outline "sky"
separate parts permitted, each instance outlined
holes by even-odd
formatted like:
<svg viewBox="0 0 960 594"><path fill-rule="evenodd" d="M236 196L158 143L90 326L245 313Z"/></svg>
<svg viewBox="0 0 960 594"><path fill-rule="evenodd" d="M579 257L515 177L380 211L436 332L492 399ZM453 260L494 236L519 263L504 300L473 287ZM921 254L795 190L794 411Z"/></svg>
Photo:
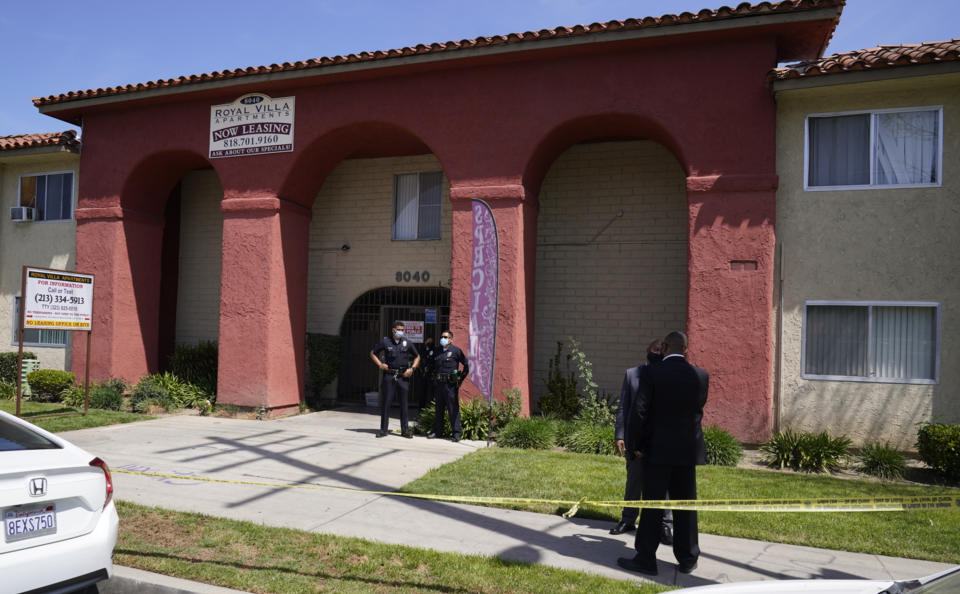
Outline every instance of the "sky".
<svg viewBox="0 0 960 594"><path fill-rule="evenodd" d="M139 0L5 0L0 15L0 136L66 130L72 126L38 112L30 98L222 70L400 47L595 22L720 8L724 0L290 0L275 2L264 0L166 0L158 3ZM827 54L885 45L960 38L960 0L848 0Z"/></svg>

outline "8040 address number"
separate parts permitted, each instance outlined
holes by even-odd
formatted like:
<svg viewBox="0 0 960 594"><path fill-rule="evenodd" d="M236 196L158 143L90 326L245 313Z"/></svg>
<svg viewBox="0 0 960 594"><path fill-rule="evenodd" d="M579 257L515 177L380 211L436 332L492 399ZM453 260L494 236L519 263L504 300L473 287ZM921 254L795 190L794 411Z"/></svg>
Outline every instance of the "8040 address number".
<svg viewBox="0 0 960 594"><path fill-rule="evenodd" d="M396 282L429 282L431 276L429 271L425 270L421 271L396 271Z"/></svg>

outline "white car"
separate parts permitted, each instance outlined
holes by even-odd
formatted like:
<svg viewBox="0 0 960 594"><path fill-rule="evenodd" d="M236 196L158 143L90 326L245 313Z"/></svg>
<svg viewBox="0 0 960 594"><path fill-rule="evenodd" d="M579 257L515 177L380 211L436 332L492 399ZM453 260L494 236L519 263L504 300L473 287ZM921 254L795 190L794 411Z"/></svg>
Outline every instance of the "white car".
<svg viewBox="0 0 960 594"><path fill-rule="evenodd" d="M918 579L898 581L843 579L812 579L778 580L721 584L682 589L676 592L711 594L784 594L801 593L834 594L941 594L960 593L960 566Z"/></svg>
<svg viewBox="0 0 960 594"><path fill-rule="evenodd" d="M118 531L118 517L113 500L113 485L108 467L104 462L70 443L27 422L0 411L0 511L3 521L3 537L0 543L0 592L23 592L39 589L44 592L71 592L84 589L113 575L112 554Z"/></svg>

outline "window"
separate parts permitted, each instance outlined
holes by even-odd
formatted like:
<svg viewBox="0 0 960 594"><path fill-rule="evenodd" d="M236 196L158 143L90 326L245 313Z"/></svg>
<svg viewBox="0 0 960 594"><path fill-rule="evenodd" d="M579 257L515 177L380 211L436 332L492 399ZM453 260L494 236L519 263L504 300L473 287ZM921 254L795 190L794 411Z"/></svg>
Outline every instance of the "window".
<svg viewBox="0 0 960 594"><path fill-rule="evenodd" d="M939 334L940 316L939 305L934 303L866 302L833 302L811 301L806 303L804 313L803 377L809 379L932 384L937 383L939 371Z"/></svg>
<svg viewBox="0 0 960 594"><path fill-rule="evenodd" d="M61 172L20 177L19 206L30 207L34 208L34 221L55 221L72 219L73 213L73 172Z"/></svg>
<svg viewBox="0 0 960 594"><path fill-rule="evenodd" d="M941 178L942 148L942 110L938 106L904 110L881 110L854 113L813 115L807 117L805 189L851 189L883 187L911 187L939 185Z"/></svg>
<svg viewBox="0 0 960 594"><path fill-rule="evenodd" d="M441 239L441 224L442 172L422 173L399 174L394 176L394 211L393 240L412 240Z"/></svg>
<svg viewBox="0 0 960 594"><path fill-rule="evenodd" d="M23 341L25 346L52 347L63 347L67 346L67 339L68 331L58 330L34 329L24 329L24 334ZM12 344L18 344L19 339L17 333L20 323L20 309L21 297L15 295L13 333Z"/></svg>

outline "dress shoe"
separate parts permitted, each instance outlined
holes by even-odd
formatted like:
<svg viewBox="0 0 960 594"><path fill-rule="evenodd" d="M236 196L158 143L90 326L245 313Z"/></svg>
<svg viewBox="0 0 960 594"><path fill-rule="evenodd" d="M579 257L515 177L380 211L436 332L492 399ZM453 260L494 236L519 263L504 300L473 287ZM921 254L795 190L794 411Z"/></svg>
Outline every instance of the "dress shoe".
<svg viewBox="0 0 960 594"><path fill-rule="evenodd" d="M682 564L678 564L677 570L682 573L689 574L693 572L698 566L698 562L694 561L692 564L686 565Z"/></svg>
<svg viewBox="0 0 960 594"><path fill-rule="evenodd" d="M383 430L376 432L376 437L379 438L385 437L387 435L387 431L381 431Z"/></svg>
<svg viewBox="0 0 960 594"><path fill-rule="evenodd" d="M660 543L668 546L673 544L673 536L670 525L664 524L662 527L660 538Z"/></svg>
<svg viewBox="0 0 960 594"><path fill-rule="evenodd" d="M628 570L633 571L647 575L654 576L658 575L657 565L655 561L651 564L638 561L636 557L632 558L621 557L617 559L617 564L621 567Z"/></svg>
<svg viewBox="0 0 960 594"><path fill-rule="evenodd" d="M408 439L412 439L413 437L413 435L411 433L407 432L405 433L401 433L401 436Z"/></svg>
<svg viewBox="0 0 960 594"><path fill-rule="evenodd" d="M615 535L621 534L627 532L631 532L635 531L636 527L632 522L626 522L620 521L614 528L609 531L610 534Z"/></svg>

